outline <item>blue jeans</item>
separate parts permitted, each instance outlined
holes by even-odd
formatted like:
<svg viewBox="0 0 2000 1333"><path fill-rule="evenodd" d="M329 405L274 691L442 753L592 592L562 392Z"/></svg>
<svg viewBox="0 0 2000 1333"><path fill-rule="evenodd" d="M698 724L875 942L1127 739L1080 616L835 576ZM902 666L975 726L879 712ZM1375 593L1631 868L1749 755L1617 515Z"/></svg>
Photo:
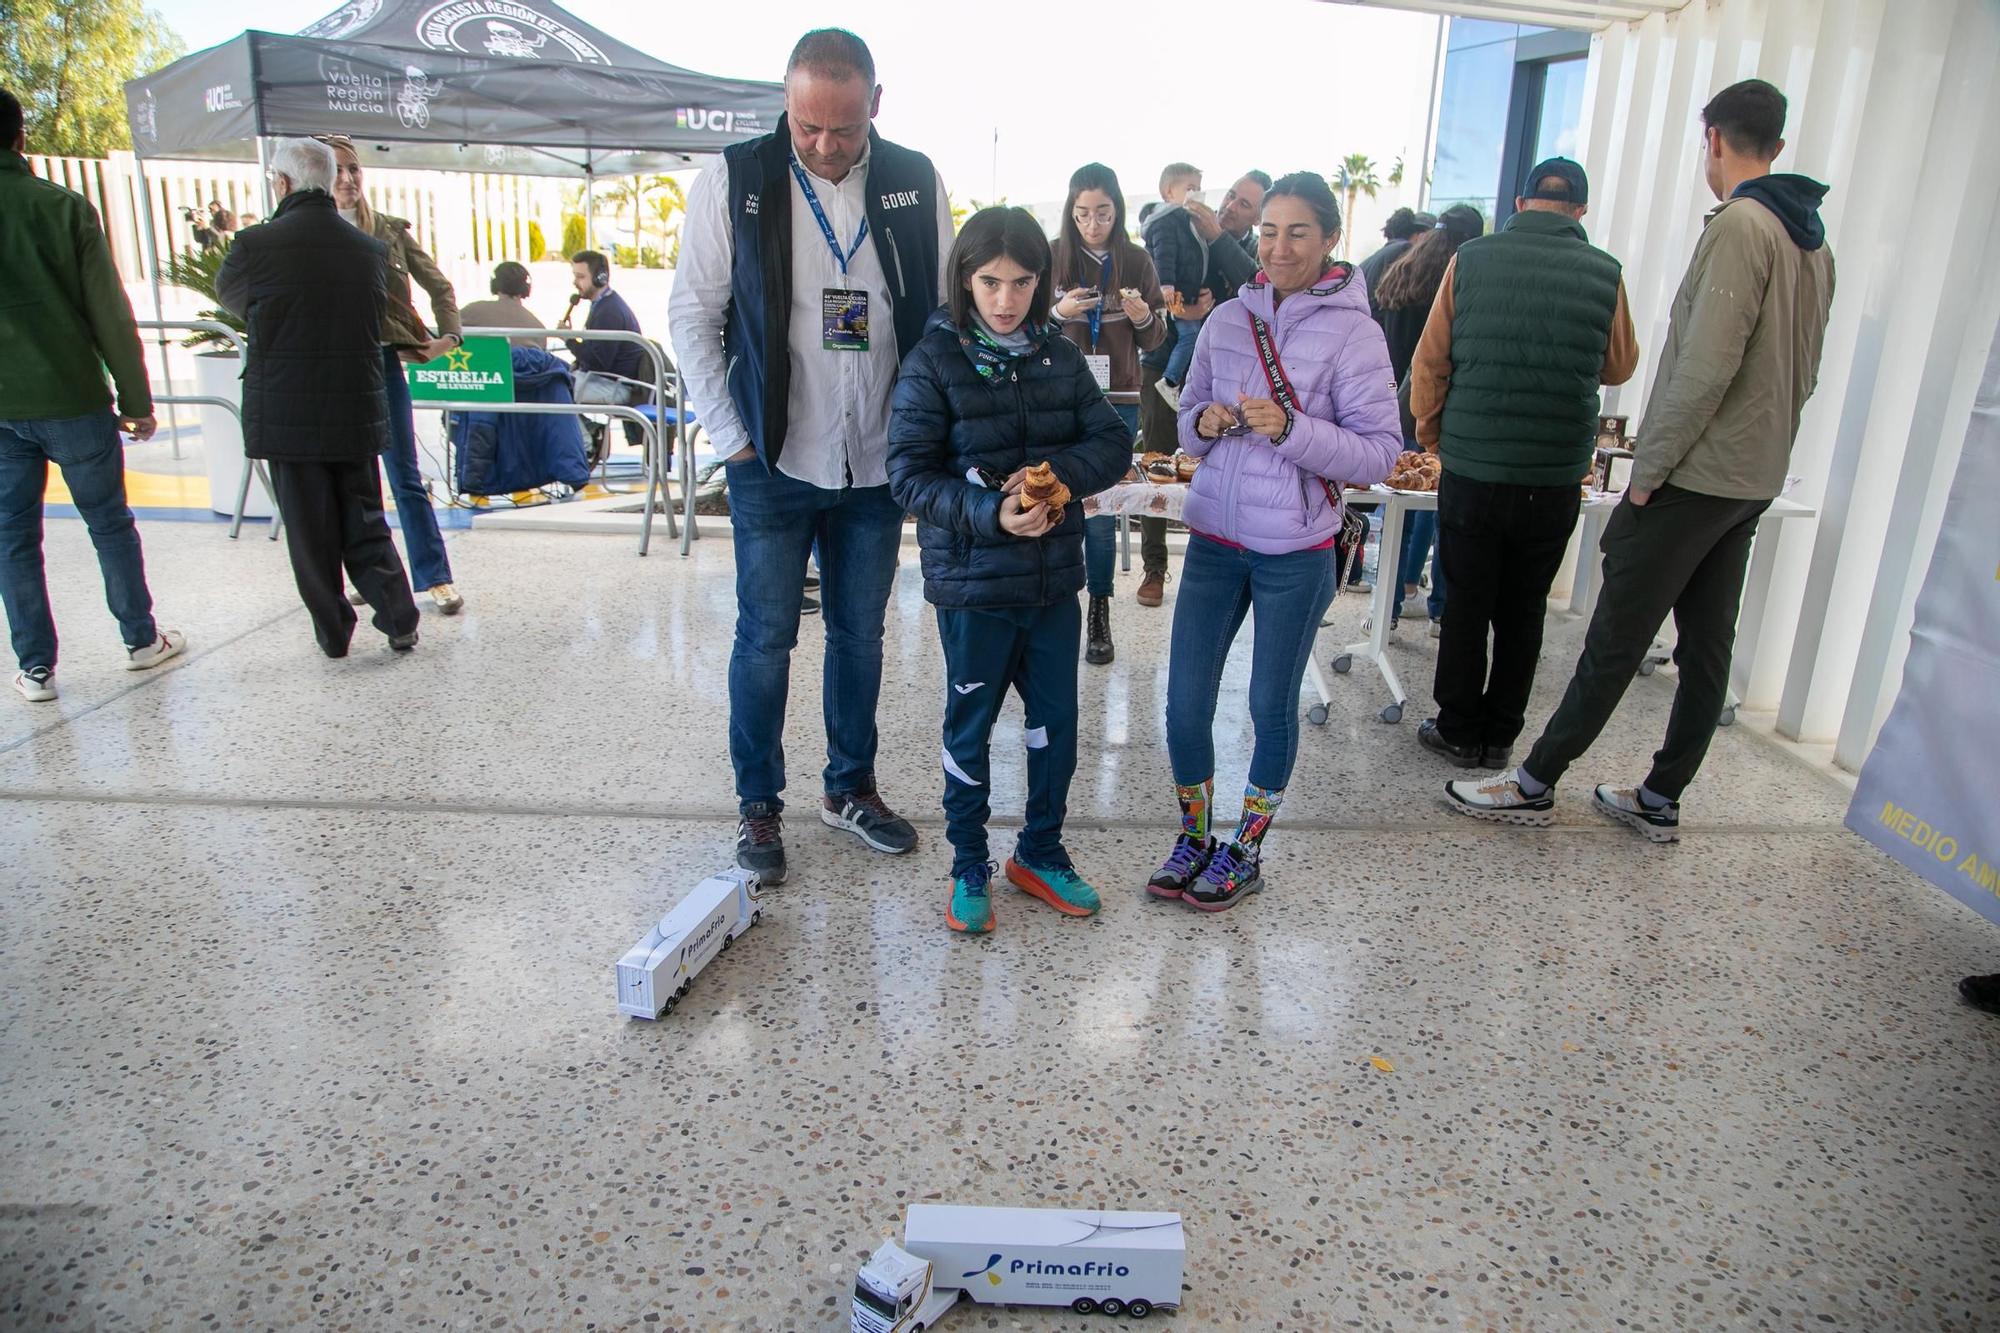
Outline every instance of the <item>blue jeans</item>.
<svg viewBox="0 0 2000 1333"><path fill-rule="evenodd" d="M43 503L49 461L57 463L98 555L108 605L127 648L149 646L157 634L135 520L126 500L123 451L116 419L108 408L76 419L0 420L0 600L4 601L14 653L22 670L56 667L58 642L44 575Z"/></svg>
<svg viewBox="0 0 2000 1333"><path fill-rule="evenodd" d="M1279 790L1287 785L1296 757L1299 728L1299 693L1318 626L1333 596L1336 579L1332 549L1268 555L1228 547L1199 535L1190 536L1172 628L1166 714L1170 762L1176 784L1195 785L1215 775L1213 724L1223 669L1231 646L1249 610L1256 609L1248 701L1255 739L1247 780L1257 786Z"/></svg>
<svg viewBox="0 0 2000 1333"><path fill-rule="evenodd" d="M990 813L990 732L1010 690L1022 698L1028 786L1024 826L1016 844L1016 859L1029 866L1070 865L1061 837L1078 753L1078 657L1082 617L1074 594L1040 610L1023 613L936 609L948 680L943 719L944 804L955 878L989 859L987 824Z"/></svg>
<svg viewBox="0 0 2000 1333"><path fill-rule="evenodd" d="M1162 378L1176 386L1183 384L1192 362L1198 337L1203 321L1170 317L1173 340L1172 349Z"/></svg>
<svg viewBox="0 0 2000 1333"><path fill-rule="evenodd" d="M419 591L453 581L443 539L417 459L412 405L401 360L394 350L384 349L384 372L392 441L382 457L384 471L395 499L398 523L403 532L413 588Z"/></svg>
<svg viewBox="0 0 2000 1333"><path fill-rule="evenodd" d="M817 548L825 644L822 691L828 760L823 775L825 793L842 794L872 788L877 747L876 712L880 691L886 606L895 577L904 514L885 486L829 491L769 470L755 458L726 466L736 565L737 619L728 673L730 749L740 807L767 802L781 809L786 770L782 743L792 655L798 636L807 558Z"/></svg>
<svg viewBox="0 0 2000 1333"><path fill-rule="evenodd" d="M1103 515L1085 519L1085 544L1087 591L1089 596L1108 598L1113 595L1115 570L1117 518L1112 515ZM1137 404L1114 404L1114 408L1130 432L1137 433L1139 408Z"/></svg>
<svg viewBox="0 0 2000 1333"><path fill-rule="evenodd" d="M1399 620L1403 613L1406 586L1418 579L1430 554L1438 529L1438 517L1435 510L1412 510L1405 513L1405 527L1397 566L1393 617ZM1426 609L1430 619L1436 620L1442 617L1445 599L1445 584L1442 560L1432 562L1432 586L1427 598Z"/></svg>

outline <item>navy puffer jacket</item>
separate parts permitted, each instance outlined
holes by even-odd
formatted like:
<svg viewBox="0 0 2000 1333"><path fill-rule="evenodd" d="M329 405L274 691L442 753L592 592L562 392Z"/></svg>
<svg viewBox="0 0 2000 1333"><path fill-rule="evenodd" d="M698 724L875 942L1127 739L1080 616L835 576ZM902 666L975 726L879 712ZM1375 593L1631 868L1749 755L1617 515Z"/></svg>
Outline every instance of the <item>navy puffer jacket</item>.
<svg viewBox="0 0 2000 1333"><path fill-rule="evenodd" d="M938 310L900 368L889 435L888 480L896 502L917 518L926 599L939 607L961 609L1042 607L1079 592L1085 581L1081 500L1119 482L1131 465L1132 436L1098 387L1083 355L1052 325L990 380L975 366L946 310ZM1061 524L1038 539L1007 534L998 523L1003 494L967 478L978 468L1005 478L1021 467L1045 461L1074 495Z"/></svg>

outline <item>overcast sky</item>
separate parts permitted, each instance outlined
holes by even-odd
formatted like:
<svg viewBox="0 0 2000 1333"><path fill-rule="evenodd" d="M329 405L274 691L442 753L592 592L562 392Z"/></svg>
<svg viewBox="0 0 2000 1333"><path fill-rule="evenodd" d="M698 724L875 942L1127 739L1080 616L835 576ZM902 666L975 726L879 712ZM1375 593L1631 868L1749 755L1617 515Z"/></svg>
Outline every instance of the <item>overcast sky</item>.
<svg viewBox="0 0 2000 1333"><path fill-rule="evenodd" d="M1422 151L1438 20L1429 16L1308 0L1260 0L1253 4L1148 0L1098 7L1072 0L1024 0L977 6L958 0L852 0L843 6L790 0L738 0L734 3L636 5L605 0L568 0L563 7L619 39L675 64L719 75L777 80L796 36L819 24L849 26L871 44L884 92L878 127L886 137L930 154L959 202L1003 196L1021 204L1062 198L1070 171L1093 158L1110 164L1133 196L1151 195L1164 162L1182 158L1204 168L1211 203L1242 169L1332 171L1347 152L1367 152L1383 177L1400 154L1413 163ZM228 40L243 29L247 7L218 0L152 0L192 51ZM295 31L337 7L337 0L259 0L257 22L271 31ZM1364 230L1395 200L1360 210ZM1414 203L1415 166L1405 190Z"/></svg>

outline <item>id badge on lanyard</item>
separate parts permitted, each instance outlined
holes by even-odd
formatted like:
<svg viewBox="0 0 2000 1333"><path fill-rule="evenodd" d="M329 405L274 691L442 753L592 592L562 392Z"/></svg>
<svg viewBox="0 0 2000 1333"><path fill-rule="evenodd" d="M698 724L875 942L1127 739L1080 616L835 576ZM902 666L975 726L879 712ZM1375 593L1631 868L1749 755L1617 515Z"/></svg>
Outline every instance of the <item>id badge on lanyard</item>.
<svg viewBox="0 0 2000 1333"><path fill-rule="evenodd" d="M1113 260L1108 252L1102 263L1098 288L1099 296L1097 305L1089 311L1090 351L1084 358L1100 390L1108 393L1111 388L1110 357L1097 351L1103 316L1103 305L1113 278Z"/></svg>
<svg viewBox="0 0 2000 1333"><path fill-rule="evenodd" d="M867 351L869 347L869 304L867 291L844 286L824 288L822 292L822 347L830 351ZM790 165L843 279L848 276L849 263L867 239L869 227L865 211L851 247L843 251L826 213L806 172L794 156Z"/></svg>

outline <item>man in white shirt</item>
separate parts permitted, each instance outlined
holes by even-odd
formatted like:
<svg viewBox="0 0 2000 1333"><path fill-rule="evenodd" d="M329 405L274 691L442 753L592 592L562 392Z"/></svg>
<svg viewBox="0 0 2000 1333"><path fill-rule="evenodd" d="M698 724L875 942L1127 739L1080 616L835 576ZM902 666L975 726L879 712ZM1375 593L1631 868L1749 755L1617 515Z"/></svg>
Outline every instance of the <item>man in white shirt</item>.
<svg viewBox="0 0 2000 1333"><path fill-rule="evenodd" d="M877 794L874 775L885 610L896 568L903 518L886 485L887 427L898 366L942 297L942 273L954 234L944 185L927 157L877 137L871 127L881 94L867 45L843 29L820 29L804 35L787 62L786 113L772 134L727 149L721 166L702 173L690 194L670 312L671 336L691 401L726 464L737 570L738 617L729 670L731 755L739 801L738 862L775 886L788 873L782 836L783 722L809 555L817 545L826 638L823 691L828 753L821 818L880 852L899 855L916 847L916 833Z"/></svg>

